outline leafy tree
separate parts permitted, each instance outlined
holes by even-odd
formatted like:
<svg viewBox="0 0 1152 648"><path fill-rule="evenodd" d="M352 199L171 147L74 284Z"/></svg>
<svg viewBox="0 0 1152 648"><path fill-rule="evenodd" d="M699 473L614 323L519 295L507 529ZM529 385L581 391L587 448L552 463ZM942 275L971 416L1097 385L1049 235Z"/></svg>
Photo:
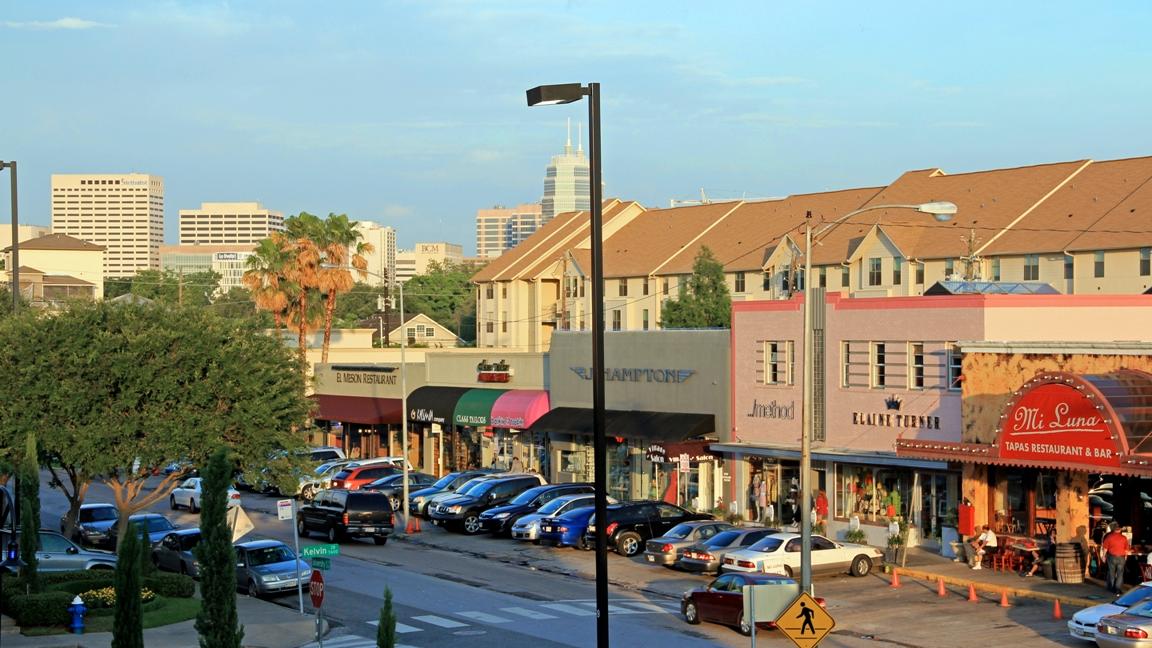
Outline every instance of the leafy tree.
<svg viewBox="0 0 1152 648"><path fill-rule="evenodd" d="M26 436L25 451L21 466L20 501L20 519L21 525L20 552L26 566L21 573L30 591L34 593L40 592L39 567L37 556L39 541L39 530L41 526L39 489L40 487L36 436L30 431Z"/></svg>
<svg viewBox="0 0 1152 648"><path fill-rule="evenodd" d="M170 306L184 305L189 306L204 306L210 303L212 296L218 288L222 277L217 272L210 271L182 274L169 269L143 270L138 272L131 282L131 293Z"/></svg>
<svg viewBox="0 0 1152 648"><path fill-rule="evenodd" d="M665 329L680 328L729 328L731 318L731 299L725 279L722 265L707 246L702 246L694 261L693 272L688 281L687 289L682 292L678 299L664 301L660 326Z"/></svg>
<svg viewBox="0 0 1152 648"><path fill-rule="evenodd" d="M232 288L228 292L218 296L212 301L211 308L216 314L227 319L256 319L260 328L274 328L274 319L271 313L257 308L251 292L246 288L238 286Z"/></svg>
<svg viewBox="0 0 1152 648"><path fill-rule="evenodd" d="M50 316L31 310L0 321L0 374L7 376L0 385L0 448L12 447L30 432L37 432L42 456L59 466L68 483L63 490L75 512L91 479L100 478L110 487L120 514L118 537L126 537L128 516L167 498L183 475L166 475L152 491L143 489L150 469L181 457L203 466L209 447L227 445L242 470L256 473L275 457L304 447L304 438L296 430L307 421L311 405L306 397L304 372L291 350L247 320L222 319L206 309L95 303L77 303Z"/></svg>
<svg viewBox="0 0 1152 648"><path fill-rule="evenodd" d="M443 263L432 261L425 273L411 278L404 285L406 314L422 313L450 329L457 331L457 335L467 341L475 341L474 327L476 308L475 291L470 279L475 272L473 266L449 262ZM465 328L470 320L473 325Z"/></svg>
<svg viewBox="0 0 1152 648"><path fill-rule="evenodd" d="M386 586L384 592L384 602L380 612L376 642L378 648L394 648L396 644L396 625L397 619L393 607L393 597L390 588Z"/></svg>
<svg viewBox="0 0 1152 648"><path fill-rule="evenodd" d="M381 297L387 298L390 293L390 287L385 285L376 286L365 283L357 283L346 293L342 295L336 306L334 316L334 326L338 328L352 328L358 326L361 321L379 312L377 300Z"/></svg>
<svg viewBox="0 0 1152 648"><path fill-rule="evenodd" d="M141 599L141 554L140 545L147 542L141 538L142 532L132 528L130 533L121 537L121 551L115 572L115 603L112 648L144 648L143 634L143 615Z"/></svg>
<svg viewBox="0 0 1152 648"><path fill-rule="evenodd" d="M104 299L111 299L123 295L131 293L133 284L132 278L110 278L104 280Z"/></svg>
<svg viewBox="0 0 1152 648"><path fill-rule="evenodd" d="M195 623L202 648L239 648L244 634L243 627L239 625L236 603L236 557L232 542L232 531L227 521L227 490L231 480L232 466L225 448L220 447L211 457L202 475L203 498L200 522L201 541L193 550L200 564L201 590L202 604Z"/></svg>

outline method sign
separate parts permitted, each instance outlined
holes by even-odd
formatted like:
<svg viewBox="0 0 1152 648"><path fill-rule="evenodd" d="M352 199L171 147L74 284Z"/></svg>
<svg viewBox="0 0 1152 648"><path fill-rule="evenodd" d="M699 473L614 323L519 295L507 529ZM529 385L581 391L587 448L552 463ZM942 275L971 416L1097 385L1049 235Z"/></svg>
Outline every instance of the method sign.
<svg viewBox="0 0 1152 648"><path fill-rule="evenodd" d="M340 554L339 545L335 544L321 544L301 547L300 554L303 557L315 557L320 556L325 557L336 556Z"/></svg>
<svg viewBox="0 0 1152 648"><path fill-rule="evenodd" d="M817 645L835 627L835 622L829 613L812 597L806 591L802 593L786 608L776 620L777 626L781 632L795 643L798 648L811 648Z"/></svg>
<svg viewBox="0 0 1152 648"><path fill-rule="evenodd" d="M278 500L277 505L278 520L288 520L292 519L292 500L284 499L286 500Z"/></svg>
<svg viewBox="0 0 1152 648"><path fill-rule="evenodd" d="M308 588L311 601L313 607L318 609L322 606L324 599L324 580L321 571L313 571L311 575Z"/></svg>
<svg viewBox="0 0 1152 648"><path fill-rule="evenodd" d="M326 557L314 557L312 560L312 568L320 570L329 570L331 567L331 562L330 558Z"/></svg>

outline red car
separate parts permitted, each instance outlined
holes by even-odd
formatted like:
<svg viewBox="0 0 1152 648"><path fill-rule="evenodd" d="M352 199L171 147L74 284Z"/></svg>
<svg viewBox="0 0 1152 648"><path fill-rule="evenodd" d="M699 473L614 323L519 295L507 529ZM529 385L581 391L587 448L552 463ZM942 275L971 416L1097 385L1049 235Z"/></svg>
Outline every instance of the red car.
<svg viewBox="0 0 1152 648"><path fill-rule="evenodd" d="M332 478L331 488L338 489L356 490L363 486L383 477L402 472L402 468L390 461L366 460L365 462L349 464Z"/></svg>
<svg viewBox="0 0 1152 648"><path fill-rule="evenodd" d="M751 624L744 619L743 608L743 589L745 585L776 585L789 586L793 596L799 595L799 584L792 579L781 575L746 573L727 573L716 578L705 587L694 589L683 594L681 601L681 611L688 624L699 624L702 620L736 627L744 635L751 635ZM775 621L757 620L757 628L775 629ZM821 607L826 607L824 599L819 597L815 599Z"/></svg>

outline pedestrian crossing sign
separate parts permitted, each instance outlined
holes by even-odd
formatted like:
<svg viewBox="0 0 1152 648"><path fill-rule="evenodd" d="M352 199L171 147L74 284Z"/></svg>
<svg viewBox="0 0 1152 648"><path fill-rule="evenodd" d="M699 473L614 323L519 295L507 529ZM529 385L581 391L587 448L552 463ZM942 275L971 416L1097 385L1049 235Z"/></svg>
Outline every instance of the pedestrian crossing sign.
<svg viewBox="0 0 1152 648"><path fill-rule="evenodd" d="M835 626L835 621L827 611L810 595L806 592L801 592L799 596L782 612L775 622L779 630L786 636L799 648L811 648L818 645L820 641L828 635Z"/></svg>

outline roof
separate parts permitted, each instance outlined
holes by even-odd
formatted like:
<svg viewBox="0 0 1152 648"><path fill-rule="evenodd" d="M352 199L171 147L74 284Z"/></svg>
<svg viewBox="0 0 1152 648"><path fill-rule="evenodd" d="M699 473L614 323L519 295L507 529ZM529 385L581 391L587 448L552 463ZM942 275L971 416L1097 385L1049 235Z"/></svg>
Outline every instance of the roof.
<svg viewBox="0 0 1152 648"><path fill-rule="evenodd" d="M18 242L19 250L67 250L90 251L102 251L106 249L102 246L94 244L63 234L51 234ZM4 253L12 250L11 246L3 249Z"/></svg>
<svg viewBox="0 0 1152 648"><path fill-rule="evenodd" d="M41 282L46 285L58 285L81 286L95 286L93 283L67 275L44 275Z"/></svg>
<svg viewBox="0 0 1152 648"><path fill-rule="evenodd" d="M579 228L573 232L570 245L559 247L550 254L539 259L536 263L524 266L522 271L518 273L517 278L528 279L536 278L553 264L563 259L566 250L587 252L590 256L590 220L587 213L582 212L583 218L579 219ZM641 214L646 210L634 201L621 202L616 200L612 205L606 207L602 215L602 234L607 241L614 237L614 233L627 227L631 221L626 222L617 228L618 219L634 213L638 210Z"/></svg>
<svg viewBox="0 0 1152 648"><path fill-rule="evenodd" d="M1061 293L1049 284L1042 282L1000 282L978 281L939 281L923 292L924 296L971 294L1059 294Z"/></svg>
<svg viewBox="0 0 1152 648"><path fill-rule="evenodd" d="M722 219L740 204L726 202L705 205L653 210L641 214L605 241L603 264L605 278L647 276L689 246L698 250L699 244L693 245L695 238Z"/></svg>

